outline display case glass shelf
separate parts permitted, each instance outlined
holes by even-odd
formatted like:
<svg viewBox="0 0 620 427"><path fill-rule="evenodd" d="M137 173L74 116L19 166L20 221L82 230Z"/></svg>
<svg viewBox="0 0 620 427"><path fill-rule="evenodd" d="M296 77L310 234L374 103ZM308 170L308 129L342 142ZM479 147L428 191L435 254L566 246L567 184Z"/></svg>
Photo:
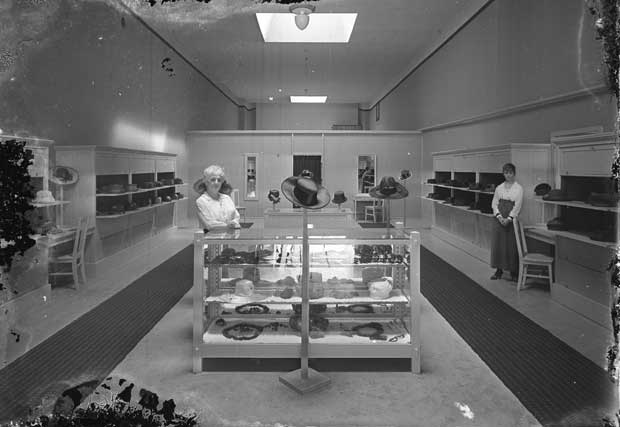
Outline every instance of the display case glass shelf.
<svg viewBox="0 0 620 427"><path fill-rule="evenodd" d="M309 263L309 358L411 358L411 372L420 372L419 232L348 229L338 231L310 229L308 240L308 254L303 254L303 241L300 230L266 229L244 229L207 233L197 232L194 237L194 345L193 364L195 373L203 370L203 358L288 358L301 357L302 257L307 256Z"/></svg>

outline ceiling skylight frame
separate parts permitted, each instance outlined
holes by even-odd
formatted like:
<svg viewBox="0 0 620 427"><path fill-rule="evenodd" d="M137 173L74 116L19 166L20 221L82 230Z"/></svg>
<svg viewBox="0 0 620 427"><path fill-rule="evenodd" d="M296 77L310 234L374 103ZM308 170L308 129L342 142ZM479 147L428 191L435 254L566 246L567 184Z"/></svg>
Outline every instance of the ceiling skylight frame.
<svg viewBox="0 0 620 427"><path fill-rule="evenodd" d="M313 13L309 15L310 19L307 28L300 30L295 23L295 15L290 13L256 13L256 17L263 39L265 43L348 43L350 39L357 17L357 13Z"/></svg>

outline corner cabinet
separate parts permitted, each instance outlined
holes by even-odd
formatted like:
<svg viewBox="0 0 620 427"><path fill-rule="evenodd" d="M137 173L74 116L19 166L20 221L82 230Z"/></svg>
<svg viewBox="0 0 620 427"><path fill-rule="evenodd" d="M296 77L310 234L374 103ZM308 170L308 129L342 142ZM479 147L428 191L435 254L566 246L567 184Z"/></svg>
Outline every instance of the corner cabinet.
<svg viewBox="0 0 620 427"><path fill-rule="evenodd" d="M617 240L617 220L620 209L613 200L619 197L610 177L615 147L613 132L555 137L551 139L555 164L554 188L561 189L568 200L558 201L548 201L539 196L534 198L544 215L538 223L525 231L531 237L555 245L555 281L551 287L551 298L611 330L609 308L611 293L611 273L607 269L613 257ZM560 218L564 225L562 230L548 230L546 222L553 218ZM591 194L607 194L611 198L610 203L593 203L590 199Z"/></svg>
<svg viewBox="0 0 620 427"><path fill-rule="evenodd" d="M506 163L513 163L516 167L516 179L523 188L524 194L520 220L526 224L539 223L541 206L534 202L534 188L541 183L552 183L550 144L516 143L507 145L463 150L456 150L432 153L433 159L433 175L423 183L422 199L431 204L432 228L444 237L467 251L472 247L480 249L476 255L487 262L489 261L491 232L494 219L490 209L495 187L503 182L502 166ZM469 184L480 184L470 190Z"/></svg>
<svg viewBox="0 0 620 427"><path fill-rule="evenodd" d="M418 231L407 234L396 231L387 237L376 230L350 230L336 236L309 229L309 273L310 314L309 358L398 358L411 359L411 372L420 373L420 275L419 271L420 241ZM193 371L200 372L207 369L208 359L237 358L299 358L301 351L301 308L302 240L300 231L245 229L218 233L194 233L194 272Z"/></svg>
<svg viewBox="0 0 620 427"><path fill-rule="evenodd" d="M83 146L56 146L56 165L72 167L78 171L80 176L77 184L64 187L64 198L72 203L65 208L65 223L71 225L77 223L79 217L90 217L95 219L96 226L95 233L87 247L86 258L90 268L105 258L115 255L111 262L119 265L123 263L123 251L154 236L165 229L175 226L177 222L187 217L187 185L176 177L176 155L167 153L88 145Z"/></svg>

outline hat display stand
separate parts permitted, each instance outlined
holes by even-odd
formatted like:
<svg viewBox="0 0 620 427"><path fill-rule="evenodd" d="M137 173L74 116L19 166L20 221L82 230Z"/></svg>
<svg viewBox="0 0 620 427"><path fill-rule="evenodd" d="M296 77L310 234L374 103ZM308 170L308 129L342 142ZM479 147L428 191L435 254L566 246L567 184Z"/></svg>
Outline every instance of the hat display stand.
<svg viewBox="0 0 620 427"><path fill-rule="evenodd" d="M296 392L302 395L321 390L330 385L331 379L308 366L309 328L309 251L308 228L308 218L307 209L303 207L303 216L302 273L302 278L301 282L302 288L302 301L301 305L302 309L301 346L301 368L280 376L279 381Z"/></svg>
<svg viewBox="0 0 620 427"><path fill-rule="evenodd" d="M58 186L58 200L59 204L57 208L58 227L62 229L68 229L64 224L64 210L62 205L70 202L64 202L64 187L76 184L79 179L79 172L72 168L65 166L56 166L50 170L49 177L49 181ZM56 176L56 170L62 170L67 170L70 175L67 179L62 179Z"/></svg>
<svg viewBox="0 0 620 427"><path fill-rule="evenodd" d="M402 183L406 190L407 189L406 185L406 181L410 179L412 175L410 170L403 170L400 175L400 179ZM403 198L403 228L406 228L406 206L407 202L406 198L407 197Z"/></svg>

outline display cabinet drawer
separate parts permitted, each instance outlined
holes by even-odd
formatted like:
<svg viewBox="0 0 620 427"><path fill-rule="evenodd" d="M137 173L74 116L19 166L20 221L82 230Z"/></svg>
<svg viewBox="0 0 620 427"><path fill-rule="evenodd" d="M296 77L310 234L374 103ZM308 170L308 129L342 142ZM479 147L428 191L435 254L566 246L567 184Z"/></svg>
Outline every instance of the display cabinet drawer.
<svg viewBox="0 0 620 427"><path fill-rule="evenodd" d="M434 170L437 171L451 171L453 167L452 157L435 157L433 160L434 166Z"/></svg>
<svg viewBox="0 0 620 427"><path fill-rule="evenodd" d="M95 173L98 175L108 175L129 174L129 158L127 157L120 156L117 154L108 154L98 153L95 160Z"/></svg>
<svg viewBox="0 0 620 427"><path fill-rule="evenodd" d="M155 162L156 169L157 173L168 172L174 172L175 170L175 161L171 159L156 159Z"/></svg>
<svg viewBox="0 0 620 427"><path fill-rule="evenodd" d="M591 176L608 176L610 169L614 151L613 146L592 146L590 147L581 147L578 149L567 149L562 151L560 155L561 166L560 169L560 175Z"/></svg>
<svg viewBox="0 0 620 427"><path fill-rule="evenodd" d="M139 157L131 157L129 160L129 166L130 172L134 174L137 173L155 173L155 161L153 158L149 158L145 156L141 156Z"/></svg>
<svg viewBox="0 0 620 427"><path fill-rule="evenodd" d="M610 288L609 274L596 271L567 261L559 257L555 267L556 282L561 285L589 299L604 305L609 305Z"/></svg>
<svg viewBox="0 0 620 427"><path fill-rule="evenodd" d="M606 248L559 236L557 238L557 247L556 252L559 258L571 263L577 264L583 267L600 272L606 271L612 256L611 250Z"/></svg>

